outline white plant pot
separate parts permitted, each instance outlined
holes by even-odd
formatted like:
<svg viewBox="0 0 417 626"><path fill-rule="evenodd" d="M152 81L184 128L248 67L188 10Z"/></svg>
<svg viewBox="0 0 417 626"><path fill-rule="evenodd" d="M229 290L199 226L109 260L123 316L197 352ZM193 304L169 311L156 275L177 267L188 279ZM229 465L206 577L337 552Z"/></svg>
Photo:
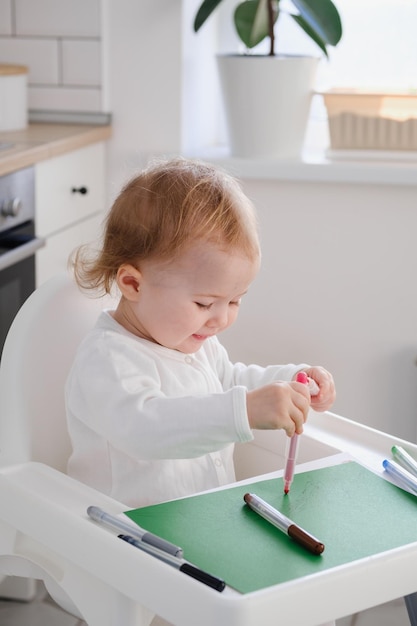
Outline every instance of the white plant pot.
<svg viewBox="0 0 417 626"><path fill-rule="evenodd" d="M290 56L219 55L217 59L224 102L226 119L232 156L248 158L255 157L271 157L297 159L301 156L315 83L316 73L319 59L314 57Z"/></svg>

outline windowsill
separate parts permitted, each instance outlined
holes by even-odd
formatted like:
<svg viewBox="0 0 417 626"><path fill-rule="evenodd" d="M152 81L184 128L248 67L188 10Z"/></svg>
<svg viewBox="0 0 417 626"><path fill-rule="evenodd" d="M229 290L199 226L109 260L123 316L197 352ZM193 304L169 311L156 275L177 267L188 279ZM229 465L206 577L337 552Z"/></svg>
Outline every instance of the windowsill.
<svg viewBox="0 0 417 626"><path fill-rule="evenodd" d="M227 147L215 147L199 152L198 157L213 162L223 167L239 178L248 179L313 182L392 185L417 186L417 152L396 152L370 151L365 150L333 151L328 149L329 142L327 130L322 123L314 122L309 125L304 152L300 160L289 160L270 158L261 158L251 159L231 157Z"/></svg>

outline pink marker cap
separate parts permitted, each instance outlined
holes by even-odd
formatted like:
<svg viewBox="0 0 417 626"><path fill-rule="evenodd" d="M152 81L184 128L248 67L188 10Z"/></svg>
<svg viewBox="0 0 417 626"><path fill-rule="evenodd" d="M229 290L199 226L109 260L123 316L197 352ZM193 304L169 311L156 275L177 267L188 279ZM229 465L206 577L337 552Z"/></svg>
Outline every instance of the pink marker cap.
<svg viewBox="0 0 417 626"><path fill-rule="evenodd" d="M307 375L304 371L300 371L302 372L297 373L296 377L296 381L304 384L308 384L309 380Z"/></svg>

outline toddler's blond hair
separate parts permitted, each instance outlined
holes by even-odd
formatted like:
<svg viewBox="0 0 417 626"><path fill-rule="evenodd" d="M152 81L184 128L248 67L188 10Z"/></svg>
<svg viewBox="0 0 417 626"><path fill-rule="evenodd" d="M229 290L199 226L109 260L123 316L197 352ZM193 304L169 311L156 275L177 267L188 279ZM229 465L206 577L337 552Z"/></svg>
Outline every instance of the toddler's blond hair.
<svg viewBox="0 0 417 626"><path fill-rule="evenodd" d="M85 246L80 247L72 257L76 281L82 289L92 289L109 294L120 266L127 263L139 268L142 260L170 261L198 240L212 241L227 250L234 249L248 258L255 260L260 256L256 215L253 206L235 179L220 169L200 161L180 158L156 161L128 182L116 199L106 219L102 248L93 257Z"/></svg>

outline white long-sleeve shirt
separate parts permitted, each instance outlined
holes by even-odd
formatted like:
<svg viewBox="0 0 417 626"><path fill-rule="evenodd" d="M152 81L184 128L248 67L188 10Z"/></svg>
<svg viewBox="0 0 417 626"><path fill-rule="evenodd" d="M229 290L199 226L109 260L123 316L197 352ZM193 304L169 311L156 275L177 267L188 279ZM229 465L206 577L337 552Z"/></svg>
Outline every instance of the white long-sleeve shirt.
<svg viewBox="0 0 417 626"><path fill-rule="evenodd" d="M306 365L271 366L264 368L254 365L232 364L224 348L215 337L208 339L196 353L188 355L159 345L133 335L116 322L106 310L100 316L95 327L80 345L66 385L67 422L73 448L67 469L70 475L131 507L138 507L188 495L234 482L233 452L234 442L249 442L253 437L246 412L246 391L276 380L289 380Z"/></svg>

